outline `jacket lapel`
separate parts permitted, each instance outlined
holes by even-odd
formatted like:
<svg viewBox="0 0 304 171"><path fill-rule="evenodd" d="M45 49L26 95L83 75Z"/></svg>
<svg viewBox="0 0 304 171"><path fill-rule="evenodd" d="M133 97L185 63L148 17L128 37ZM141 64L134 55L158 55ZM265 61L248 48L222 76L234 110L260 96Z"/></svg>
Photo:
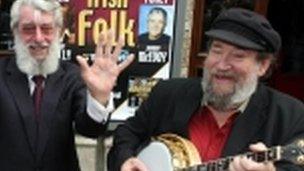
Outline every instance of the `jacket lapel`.
<svg viewBox="0 0 304 171"><path fill-rule="evenodd" d="M20 72L15 63L15 58L12 58L9 62L7 67L6 74L7 74L5 78L8 85L8 87L14 99L15 99L16 105L21 115L23 122L24 122L25 130L32 152L35 153L35 146L37 125L34 116L34 111L32 97L31 99L28 81L26 75Z"/></svg>
<svg viewBox="0 0 304 171"><path fill-rule="evenodd" d="M249 149L249 144L255 143L256 142L252 142L261 126L263 125L266 120L265 106L268 104L267 100L263 95L263 87L259 86L261 88L258 88L257 92L253 95L245 111L239 115L235 122L236 123L232 130L231 134L228 139L223 151L222 155L226 156L229 155L233 155L241 153L245 150Z"/></svg>
<svg viewBox="0 0 304 171"><path fill-rule="evenodd" d="M173 122L173 130L177 130L176 133L180 134L185 137L188 137L188 121L191 117L194 112L199 108L201 104L202 94L201 80L199 79L193 79L192 81L187 83L187 84L180 93L181 94L178 94L176 98L178 98L177 104L175 106L175 115L177 115L172 118L176 119Z"/></svg>
<svg viewBox="0 0 304 171"><path fill-rule="evenodd" d="M44 92L41 105L41 119L39 123L39 134L38 132L39 137L38 150L37 149L38 160L42 158L48 140L49 134L50 129L53 122L54 114L55 116L56 111L55 111L59 101L60 96L61 96L65 81L60 77L63 77L65 71L61 68L59 68L59 70L55 73L47 76L46 82L45 83Z"/></svg>

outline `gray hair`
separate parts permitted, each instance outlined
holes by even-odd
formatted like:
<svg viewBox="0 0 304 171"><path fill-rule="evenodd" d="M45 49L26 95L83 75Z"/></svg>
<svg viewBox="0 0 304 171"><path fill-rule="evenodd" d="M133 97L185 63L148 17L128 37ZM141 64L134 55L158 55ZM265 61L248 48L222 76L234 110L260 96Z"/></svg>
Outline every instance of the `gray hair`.
<svg viewBox="0 0 304 171"><path fill-rule="evenodd" d="M13 4L11 8L11 19L10 26L12 30L17 27L20 17L20 11L21 7L25 5L30 6L40 11L47 12L52 12L54 16L55 22L56 25L61 28L63 27L63 18L62 13L60 7L60 3L56 0L16 0Z"/></svg>

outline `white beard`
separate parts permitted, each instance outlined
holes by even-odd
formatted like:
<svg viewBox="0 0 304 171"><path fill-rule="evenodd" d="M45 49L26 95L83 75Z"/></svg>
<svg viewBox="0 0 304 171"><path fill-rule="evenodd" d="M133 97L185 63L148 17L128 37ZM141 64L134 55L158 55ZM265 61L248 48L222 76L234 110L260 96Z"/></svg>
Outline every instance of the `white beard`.
<svg viewBox="0 0 304 171"><path fill-rule="evenodd" d="M248 99L249 99L251 95L255 92L258 82L258 75L257 77L256 71L251 72L248 77L244 82L245 83L239 83L237 82L233 88L233 90L231 93L221 94L220 95L214 92L210 77L210 75L209 71L205 68L204 70L204 74L202 83L204 95L203 102L204 104L208 104L212 105L212 107L220 111L225 111L233 109L233 108L237 107Z"/></svg>
<svg viewBox="0 0 304 171"><path fill-rule="evenodd" d="M49 46L48 54L42 62L38 62L34 57L32 57L29 51L28 46L24 44L17 33L14 38L16 57L16 62L19 69L24 73L30 75L47 75L53 73L58 69L60 53L60 43L59 39L55 39Z"/></svg>

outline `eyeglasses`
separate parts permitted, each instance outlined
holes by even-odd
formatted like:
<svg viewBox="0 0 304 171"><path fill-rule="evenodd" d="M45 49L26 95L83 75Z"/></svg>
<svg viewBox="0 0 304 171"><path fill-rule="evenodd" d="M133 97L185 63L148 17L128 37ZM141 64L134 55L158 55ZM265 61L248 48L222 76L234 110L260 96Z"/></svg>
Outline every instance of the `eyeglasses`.
<svg viewBox="0 0 304 171"><path fill-rule="evenodd" d="M20 31L25 34L30 35L35 35L37 33L37 29L39 29L41 33L42 34L48 36L53 34L55 30L55 26L52 24L43 24L38 26L34 24L24 24L20 26Z"/></svg>

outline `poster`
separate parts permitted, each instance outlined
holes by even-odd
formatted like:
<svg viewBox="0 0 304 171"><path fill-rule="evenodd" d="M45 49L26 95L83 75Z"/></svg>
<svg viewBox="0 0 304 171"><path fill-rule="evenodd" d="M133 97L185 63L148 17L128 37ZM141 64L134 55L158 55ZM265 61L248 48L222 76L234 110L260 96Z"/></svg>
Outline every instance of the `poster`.
<svg viewBox="0 0 304 171"><path fill-rule="evenodd" d="M176 7L175 0L80 0L65 0L61 2L65 8L65 19L66 27L63 38L64 43L62 53L62 60L68 60L75 61L74 57L79 54L83 55L90 61L94 61L94 52L99 33L104 32L110 29L114 32L116 41L119 36L123 36L125 40L125 45L118 61L124 60L132 52L135 56L135 61L119 76L114 92L115 111L113 112L111 120L116 121L120 121L132 116L137 108L147 96L151 89L159 80L169 78L172 62L172 52L174 29L175 11Z"/></svg>

